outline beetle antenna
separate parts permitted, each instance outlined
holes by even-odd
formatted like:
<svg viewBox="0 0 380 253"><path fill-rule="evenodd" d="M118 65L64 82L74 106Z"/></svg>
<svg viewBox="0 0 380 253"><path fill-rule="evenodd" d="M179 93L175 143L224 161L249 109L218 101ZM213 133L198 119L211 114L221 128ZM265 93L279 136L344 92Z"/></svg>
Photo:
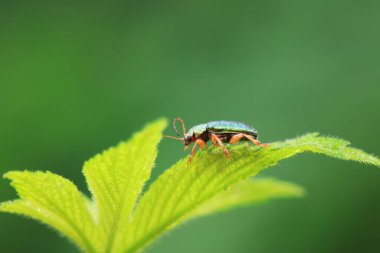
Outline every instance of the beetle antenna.
<svg viewBox="0 0 380 253"><path fill-rule="evenodd" d="M184 138L177 137L165 135L162 136L165 138L169 138L177 140L184 141Z"/></svg>
<svg viewBox="0 0 380 253"><path fill-rule="evenodd" d="M179 121L181 123L183 131L183 135L185 136L186 132L186 127L185 129L184 121L179 117L178 117L174 119L173 122L173 127L178 137L179 136L180 136L178 131L176 127L176 122Z"/></svg>

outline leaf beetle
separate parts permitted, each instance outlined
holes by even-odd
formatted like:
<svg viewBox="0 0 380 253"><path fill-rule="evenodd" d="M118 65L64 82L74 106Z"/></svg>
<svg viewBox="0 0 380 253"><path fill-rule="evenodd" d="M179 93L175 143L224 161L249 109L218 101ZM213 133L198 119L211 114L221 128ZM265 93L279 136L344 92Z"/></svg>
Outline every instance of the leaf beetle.
<svg viewBox="0 0 380 253"><path fill-rule="evenodd" d="M258 134L257 130L250 126L246 124L241 122L231 121L212 121L207 123L196 125L191 128L186 132L184 121L179 116L173 120L173 126L174 130L178 136L180 136L178 131L176 127L176 123L179 122L181 123L183 132L183 137L178 137L166 135L162 137L183 141L185 146L185 150L189 149L190 144L194 142L189 158L188 162L191 163L192 159L196 152L196 148L197 144L202 150L205 147L207 142L211 140L214 146L219 146L223 151L226 157L230 157L230 154L227 149L224 143L236 144L240 141L249 141L253 143L258 146L266 147L270 144L262 144L258 139Z"/></svg>

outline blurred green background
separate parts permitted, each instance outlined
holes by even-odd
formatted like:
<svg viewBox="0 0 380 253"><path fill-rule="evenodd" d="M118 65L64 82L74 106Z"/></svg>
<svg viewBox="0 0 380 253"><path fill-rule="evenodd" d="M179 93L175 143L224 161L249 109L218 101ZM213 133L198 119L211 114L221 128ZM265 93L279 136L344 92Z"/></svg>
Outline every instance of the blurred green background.
<svg viewBox="0 0 380 253"><path fill-rule="evenodd" d="M82 190L87 192L81 168L84 161L100 151L125 139L148 122L162 116L172 118L182 116L188 126L212 120L241 120L259 129L261 141L268 142L288 138L314 131L350 140L354 146L379 155L380 103L380 1L321 0L317 1L211 1L11 1L1 0L0 9L0 173L13 169L50 170L73 180ZM308 193L304 199L280 200L193 221L165 236L151 247L147 252L258 252L262 253L283 252L380 252L380 171L373 167L306 154L283 162L260 175L292 181L304 186ZM28 219L0 213L0 253L44 252L78 252L76 248L46 227ZM160 152L153 177L157 177L166 168L185 155L182 144L165 139L160 145ZM5 180L0 180L0 201L16 198L16 194Z"/></svg>

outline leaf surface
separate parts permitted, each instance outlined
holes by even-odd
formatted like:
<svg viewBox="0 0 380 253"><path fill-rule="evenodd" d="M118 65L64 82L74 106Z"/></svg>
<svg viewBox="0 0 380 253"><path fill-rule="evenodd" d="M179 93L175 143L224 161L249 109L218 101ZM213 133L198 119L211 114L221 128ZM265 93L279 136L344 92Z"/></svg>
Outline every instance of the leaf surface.
<svg viewBox="0 0 380 253"><path fill-rule="evenodd" d="M207 209L206 205L214 205L212 199L220 193L255 175L262 170L276 164L281 160L303 152L314 152L345 160L351 160L380 166L380 160L360 150L348 147L349 142L329 137L320 137L315 133L282 142L272 143L269 148L255 147L248 148L244 145L229 146L231 157L226 159L220 149L209 147L198 153L191 164L187 164L187 159L182 159L167 170L154 182L143 196L138 204L128 230L125 244L126 246L124 252L138 252L149 244L160 235L184 221L200 208Z"/></svg>
<svg viewBox="0 0 380 253"><path fill-rule="evenodd" d="M302 197L304 194L304 190L302 187L292 183L271 179L249 179L233 186L229 189L218 194L193 211L187 218L195 218L223 211L227 211L232 208L260 203L261 203L274 198L281 198Z"/></svg>
<svg viewBox="0 0 380 253"><path fill-rule="evenodd" d="M95 223L86 207L82 194L72 182L58 175L48 172L11 171L5 174L4 177L10 179L20 198L21 199L5 202L0 205L0 210L3 211L27 216L42 222L54 228L78 245L81 250L87 252L96 252L96 244L97 240L94 236Z"/></svg>
<svg viewBox="0 0 380 253"><path fill-rule="evenodd" d="M182 159L168 169L140 196L144 185L149 178L157 153L157 146L162 136L162 132L166 124L166 120L160 120L148 125L129 140L107 150L86 162L83 171L92 195L91 199L82 194L72 182L58 175L48 172L11 171L4 175L16 190L20 198L0 204L0 211L20 214L40 221L54 228L74 242L83 252L94 253L110 253L139 252L164 233L187 220L227 210L232 208L261 202L273 198L298 197L303 195L303 189L297 185L271 179L251 179L260 171L276 164L282 160L303 152L321 153L338 159L351 160L374 165L380 167L380 160L360 150L348 146L349 142L330 137L321 137L316 134L310 134L286 141L273 143L268 148L240 145L228 145L232 158L226 159L220 148L209 147L199 152L193 159L193 163L187 165L187 158Z"/></svg>
<svg viewBox="0 0 380 253"><path fill-rule="evenodd" d="M85 163L84 168L84 173L95 203L98 210L97 231L103 243L100 252L113 252L116 243L121 240L119 237L124 236L130 218L131 212L142 189L146 181L149 179L154 162L157 155L157 146L162 136L162 131L167 125L166 120L159 120L147 126L140 132L136 134L127 142L120 143L117 147L113 147L96 156Z"/></svg>

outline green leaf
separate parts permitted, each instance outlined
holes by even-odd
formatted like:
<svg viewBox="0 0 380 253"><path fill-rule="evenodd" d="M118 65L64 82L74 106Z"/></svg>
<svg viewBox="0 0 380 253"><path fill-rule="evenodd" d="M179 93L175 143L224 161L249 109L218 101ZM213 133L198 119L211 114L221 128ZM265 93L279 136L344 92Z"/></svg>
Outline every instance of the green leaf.
<svg viewBox="0 0 380 253"><path fill-rule="evenodd" d="M155 239L186 220L234 208L264 201L273 198L302 196L304 189L294 184L268 179L253 180L249 179L262 170L274 165L281 160L303 152L314 152L345 160L351 160L380 166L380 160L360 150L348 147L349 142L329 137L320 137L316 134L309 134L295 139L273 143L268 148L256 147L247 147L243 145L228 145L232 158L226 159L220 148L209 147L198 153L193 159L193 163L187 165L187 158L182 159L164 172L156 181L152 183L147 191L140 197L144 185L150 176L157 152L157 145L162 136L162 132L166 124L166 120L159 120L149 125L126 142L122 142L118 146L107 150L86 162L83 171L92 195L92 200L80 192L72 182L60 176L47 172L12 171L4 175L10 179L20 198L14 201L5 202L0 205L0 211L20 214L40 221L54 228L74 242L83 252L106 253L140 252Z"/></svg>
<svg viewBox="0 0 380 253"><path fill-rule="evenodd" d="M317 132L283 142L272 143L269 148L253 147L248 148L244 145L229 146L231 157L227 160L219 148L209 147L201 152L193 159L193 163L189 165L186 158L179 161L169 169L154 182L143 196L137 206L127 232L124 252L137 252L141 250L162 234L184 221L186 217L191 217L191 213L205 205L218 194L258 173L262 170L276 164L281 160L303 152L314 152L345 160L351 160L380 166L380 160L357 149L347 147L348 142L330 137L318 137Z"/></svg>
<svg viewBox="0 0 380 253"><path fill-rule="evenodd" d="M304 194L304 190L302 187L292 183L270 179L257 179L255 180L249 179L231 187L231 188L218 194L192 212L187 218L189 219L229 210L229 209L241 206L245 206L263 202L273 198L281 198L302 197Z"/></svg>
<svg viewBox="0 0 380 253"><path fill-rule="evenodd" d="M78 245L81 250L85 252L96 252L95 249L97 240L94 236L95 223L88 211L84 200L81 194L73 183L63 177L47 172L12 171L5 174L4 177L12 180L12 185L16 190L21 199L7 202L1 204L0 209L2 211L24 215L40 221L54 228Z"/></svg>
<svg viewBox="0 0 380 253"><path fill-rule="evenodd" d="M161 120L149 125L142 131L134 135L130 141L121 143L116 147L103 152L86 162L84 166L84 172L90 189L94 196L95 202L77 190L76 186L68 180L49 172L31 172L25 171L21 172L15 171L9 172L3 176L12 180L12 186L16 189L20 199L13 201L5 202L0 205L0 211L19 214L36 219L54 228L74 242L84 252L110 252L117 238L123 236L132 210L145 182L149 179L152 167L157 154L157 145L162 137L162 131L166 125L166 120Z"/></svg>
<svg viewBox="0 0 380 253"><path fill-rule="evenodd" d="M134 135L130 141L121 143L115 148L111 148L96 156L85 163L83 171L92 194L98 209L97 232L100 239L103 244L100 248L100 252L112 252L115 245L125 234L132 210L140 193L145 183L150 177L154 161L157 155L157 146L162 136L162 132L166 125L166 120L161 120L149 125L142 131Z"/></svg>

